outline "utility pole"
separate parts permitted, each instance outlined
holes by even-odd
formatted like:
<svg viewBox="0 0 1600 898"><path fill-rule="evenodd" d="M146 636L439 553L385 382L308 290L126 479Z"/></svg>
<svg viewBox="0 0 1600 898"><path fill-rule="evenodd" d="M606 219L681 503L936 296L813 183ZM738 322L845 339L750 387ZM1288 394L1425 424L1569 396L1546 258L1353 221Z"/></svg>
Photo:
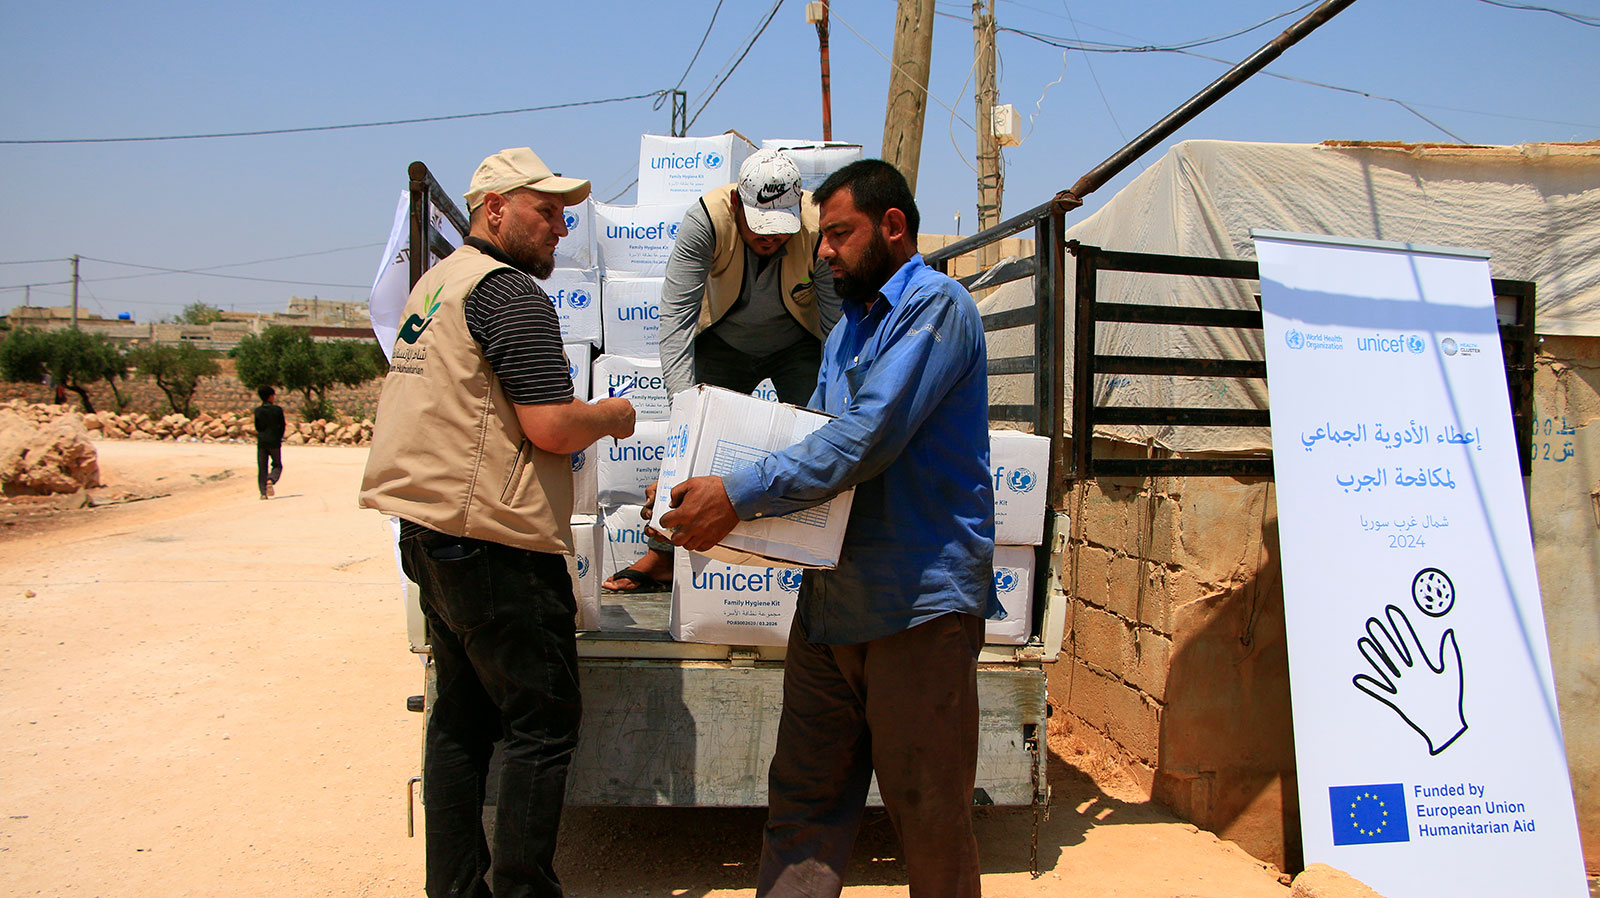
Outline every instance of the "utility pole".
<svg viewBox="0 0 1600 898"><path fill-rule="evenodd" d="M927 99L935 0L898 0L898 6L881 157L894 166L904 175L911 190L915 192Z"/></svg>
<svg viewBox="0 0 1600 898"><path fill-rule="evenodd" d="M79 254L74 254L71 259L72 267L71 292L71 329L78 330L78 308L79 300L78 296L79 280Z"/></svg>
<svg viewBox="0 0 1600 898"><path fill-rule="evenodd" d="M831 90L829 44L829 23L828 18L829 0L813 0L806 5L807 22L815 25L818 34L821 78L822 122L824 141L831 141Z"/></svg>
<svg viewBox="0 0 1600 898"><path fill-rule="evenodd" d="M972 4L976 74L975 105L977 188L977 230L982 231L999 223L1001 216L1003 189L1003 173L1001 165L1001 152L994 133L993 111L997 98L996 83L994 0L981 0L973 0ZM978 265L980 271L989 269L999 260L1000 247L996 241L979 248Z"/></svg>

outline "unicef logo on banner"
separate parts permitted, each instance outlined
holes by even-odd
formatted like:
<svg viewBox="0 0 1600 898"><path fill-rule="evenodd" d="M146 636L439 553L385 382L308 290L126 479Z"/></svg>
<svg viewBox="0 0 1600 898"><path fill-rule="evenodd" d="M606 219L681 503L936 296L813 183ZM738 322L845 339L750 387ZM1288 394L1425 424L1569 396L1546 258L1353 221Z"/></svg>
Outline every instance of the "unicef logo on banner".
<svg viewBox="0 0 1600 898"><path fill-rule="evenodd" d="M587 459L586 451L579 451L571 454L571 468L574 473L580 472L584 469Z"/></svg>
<svg viewBox="0 0 1600 898"><path fill-rule="evenodd" d="M707 168L716 168L722 165L723 160L719 153L710 152L705 155L704 161Z"/></svg>
<svg viewBox="0 0 1600 898"><path fill-rule="evenodd" d="M575 556L578 575L580 579L588 575L590 564L589 560L583 554L576 554Z"/></svg>
<svg viewBox="0 0 1600 898"><path fill-rule="evenodd" d="M1304 335L1299 329L1291 328L1286 333L1285 337L1287 346L1291 349L1298 350L1303 348L1305 342Z"/></svg>
<svg viewBox="0 0 1600 898"><path fill-rule="evenodd" d="M574 230L579 225L579 216L575 213L567 210L564 214L564 223L566 228L570 231Z"/></svg>
<svg viewBox="0 0 1600 898"><path fill-rule="evenodd" d="M800 587L804 573L798 569L783 569L779 571L778 580L778 584L782 590L793 593L797 592Z"/></svg>
<svg viewBox="0 0 1600 898"><path fill-rule="evenodd" d="M1011 471L1007 478L1007 485L1013 492L1024 493L1030 492L1036 486L1037 478L1033 471L1023 468L1016 468Z"/></svg>
<svg viewBox="0 0 1600 898"><path fill-rule="evenodd" d="M591 297L587 290L574 288L570 293L567 299L570 306L574 309L585 309L590 305Z"/></svg>
<svg viewBox="0 0 1600 898"><path fill-rule="evenodd" d="M1426 341L1421 337L1416 335L1412 335L1406 338L1406 347L1409 352L1413 354L1420 354L1426 349Z"/></svg>

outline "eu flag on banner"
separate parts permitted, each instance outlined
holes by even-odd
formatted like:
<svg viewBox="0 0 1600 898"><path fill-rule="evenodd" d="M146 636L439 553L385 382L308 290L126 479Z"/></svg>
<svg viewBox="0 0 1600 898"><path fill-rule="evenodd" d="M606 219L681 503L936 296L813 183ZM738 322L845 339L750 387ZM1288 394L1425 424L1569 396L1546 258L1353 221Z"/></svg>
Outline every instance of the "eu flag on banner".
<svg viewBox="0 0 1600 898"><path fill-rule="evenodd" d="M1409 831L1404 804L1404 785L1397 783L1329 787L1329 795L1334 845L1364 844L1409 841Z"/></svg>

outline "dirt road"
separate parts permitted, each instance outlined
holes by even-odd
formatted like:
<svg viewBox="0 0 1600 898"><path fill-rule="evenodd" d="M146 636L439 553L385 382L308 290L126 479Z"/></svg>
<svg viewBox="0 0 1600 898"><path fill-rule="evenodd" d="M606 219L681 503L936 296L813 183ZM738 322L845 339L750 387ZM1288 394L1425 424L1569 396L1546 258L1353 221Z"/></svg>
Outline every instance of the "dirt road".
<svg viewBox="0 0 1600 898"><path fill-rule="evenodd" d="M110 493L163 496L23 521L0 530L0 879L9 895L132 896L420 896L423 845L405 836L406 782L418 769L420 716L404 710L405 697L420 692L420 663L407 650L388 524L353 503L365 450L287 447L278 499L261 503L254 492L254 447L244 445L101 442L101 463ZM1093 780L1058 756L1051 756L1055 808L1038 841L1042 877L1028 875L1030 816L1026 810L979 810L978 826L987 896L1281 898L1288 892L1273 872L1236 848ZM699 809L571 809L564 822L560 867L574 896L731 896L752 894L762 811ZM868 817L846 894L863 898L906 893L893 836L881 814Z"/></svg>

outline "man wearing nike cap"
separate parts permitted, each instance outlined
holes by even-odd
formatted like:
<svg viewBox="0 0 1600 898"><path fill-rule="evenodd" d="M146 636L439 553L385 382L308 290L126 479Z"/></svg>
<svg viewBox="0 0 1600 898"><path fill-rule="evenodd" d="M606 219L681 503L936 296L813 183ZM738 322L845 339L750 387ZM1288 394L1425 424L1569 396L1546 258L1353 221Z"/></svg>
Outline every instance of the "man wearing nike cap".
<svg viewBox="0 0 1600 898"><path fill-rule="evenodd" d="M804 406L815 389L823 339L841 315L830 267L816 259L818 212L794 162L779 150L761 149L741 164L738 182L709 190L687 211L667 265L660 304L660 354L663 377L670 395L702 382L748 394L769 376L781 401ZM604 582L608 591L631 592L661 588L672 574L671 543L652 538L644 558Z"/></svg>
<svg viewBox="0 0 1600 898"><path fill-rule="evenodd" d="M419 585L438 685L427 726L423 787L426 816L426 889L429 896L482 896L507 896L561 896L562 890L552 865L570 758L576 746L580 714L572 585L563 555L571 553L572 478L569 454L605 436L628 437L634 429L634 410L625 398L588 402L575 398L553 303L535 281L551 275L556 244L566 234L563 209L588 197L589 181L555 176L530 148L506 149L483 160L466 192L471 228L461 247L426 272L409 295L382 393L359 502L401 519L399 547L405 574ZM490 754L503 738L493 850L487 847L482 820Z"/></svg>

